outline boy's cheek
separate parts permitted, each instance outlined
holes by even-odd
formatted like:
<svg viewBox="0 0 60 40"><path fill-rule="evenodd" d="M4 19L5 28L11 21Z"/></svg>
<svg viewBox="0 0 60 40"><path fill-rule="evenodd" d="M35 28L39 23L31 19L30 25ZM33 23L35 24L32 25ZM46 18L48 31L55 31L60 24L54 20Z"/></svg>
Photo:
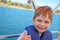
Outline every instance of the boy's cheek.
<svg viewBox="0 0 60 40"><path fill-rule="evenodd" d="M38 22L33 23L36 25L37 25L41 24Z"/></svg>
<svg viewBox="0 0 60 40"><path fill-rule="evenodd" d="M51 24L47 24L44 26L49 27L50 27Z"/></svg>

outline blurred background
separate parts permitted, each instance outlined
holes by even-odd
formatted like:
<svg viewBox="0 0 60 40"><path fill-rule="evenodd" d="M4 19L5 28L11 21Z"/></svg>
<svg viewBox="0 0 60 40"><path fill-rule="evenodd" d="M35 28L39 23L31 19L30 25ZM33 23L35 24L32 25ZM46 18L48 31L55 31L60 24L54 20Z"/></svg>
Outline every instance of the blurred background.
<svg viewBox="0 0 60 40"><path fill-rule="evenodd" d="M34 15L34 11L35 12L32 4L28 4L28 1L27 3L28 0L0 0L0 36L4 35L17 34L21 34L24 30L25 27L29 25L30 25L34 24L32 23L32 19ZM54 31L59 31L60 33L60 8L59 6L55 12L54 11L53 21L51 27L47 30ZM42 6L50 6L53 10L58 4L59 2L60 4L60 0L34 0L35 2L35 4L37 7ZM15 38L0 39L3 40L17 40L18 37L14 37ZM59 36L57 34L53 34L53 38L57 38Z"/></svg>

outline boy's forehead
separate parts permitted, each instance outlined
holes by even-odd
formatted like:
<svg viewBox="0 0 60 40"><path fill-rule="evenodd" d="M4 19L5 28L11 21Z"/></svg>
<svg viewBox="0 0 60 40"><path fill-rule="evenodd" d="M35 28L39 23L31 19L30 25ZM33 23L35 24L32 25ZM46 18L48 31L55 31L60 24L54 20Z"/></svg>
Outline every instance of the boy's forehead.
<svg viewBox="0 0 60 40"><path fill-rule="evenodd" d="M45 18L49 19L49 15L46 15L42 14L37 17L42 18L47 19Z"/></svg>
<svg viewBox="0 0 60 40"><path fill-rule="evenodd" d="M35 19L39 19L37 20L41 19L47 21L51 21L51 18L50 20L48 16L44 17L44 15L42 18L42 15L39 16Z"/></svg>

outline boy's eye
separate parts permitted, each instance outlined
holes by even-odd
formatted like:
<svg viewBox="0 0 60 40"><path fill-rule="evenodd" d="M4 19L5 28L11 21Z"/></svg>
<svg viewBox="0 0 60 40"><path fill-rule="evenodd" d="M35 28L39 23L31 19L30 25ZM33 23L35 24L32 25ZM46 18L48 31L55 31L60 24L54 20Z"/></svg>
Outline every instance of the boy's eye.
<svg viewBox="0 0 60 40"><path fill-rule="evenodd" d="M45 23L49 23L49 21L45 21Z"/></svg>
<svg viewBox="0 0 60 40"><path fill-rule="evenodd" d="M42 20L37 20L38 22L42 22Z"/></svg>

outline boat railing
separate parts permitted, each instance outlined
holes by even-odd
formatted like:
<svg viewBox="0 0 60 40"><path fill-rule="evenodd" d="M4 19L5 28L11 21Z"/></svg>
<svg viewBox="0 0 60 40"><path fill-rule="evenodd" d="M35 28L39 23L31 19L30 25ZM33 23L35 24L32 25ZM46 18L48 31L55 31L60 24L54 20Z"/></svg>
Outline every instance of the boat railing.
<svg viewBox="0 0 60 40"><path fill-rule="evenodd" d="M52 34L57 34L58 35L57 38L53 39L54 40L60 40L60 32L58 31L51 31Z"/></svg>
<svg viewBox="0 0 60 40"><path fill-rule="evenodd" d="M19 37L21 35L19 34L12 34L10 35L4 35L0 36L0 39L4 39L9 38ZM52 40L60 40L60 32L58 31L51 31L53 35L54 33L58 34L58 37L55 39Z"/></svg>

